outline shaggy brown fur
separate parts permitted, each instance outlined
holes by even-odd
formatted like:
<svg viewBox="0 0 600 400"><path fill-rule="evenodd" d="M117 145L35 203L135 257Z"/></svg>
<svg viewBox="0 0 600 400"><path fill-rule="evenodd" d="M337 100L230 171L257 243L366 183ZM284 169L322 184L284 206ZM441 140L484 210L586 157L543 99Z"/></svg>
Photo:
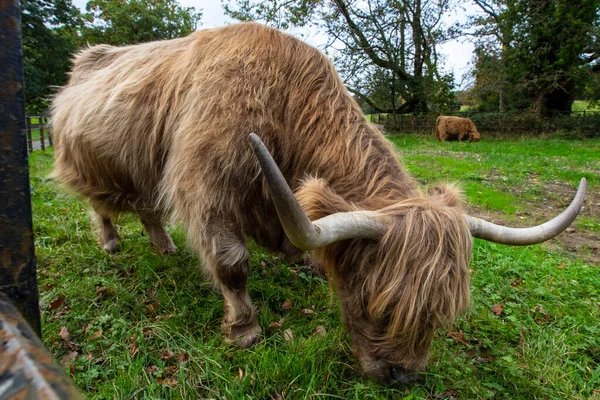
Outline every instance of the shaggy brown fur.
<svg viewBox="0 0 600 400"><path fill-rule="evenodd" d="M480 135L471 119L451 116L438 116L436 123L436 136L438 140L443 142L446 141L456 140L461 141L469 139L472 142L476 142L480 140Z"/></svg>
<svg viewBox="0 0 600 400"><path fill-rule="evenodd" d="M352 338L354 351L368 374L386 382L403 381L396 371L423 368L434 330L454 320L469 303L469 261L472 239L463 218L459 192L445 185L423 194L398 162L396 154L380 132L366 121L359 107L346 90L329 60L321 52L279 31L251 23L198 32L181 39L125 47L95 46L77 55L70 83L54 99L52 119L55 133L56 176L89 199L100 220L100 242L109 252L118 249L118 235L110 218L121 212L138 212L149 232L151 241L164 252L175 249L162 225L163 216L172 216L186 228L190 245L198 251L225 297L224 335L243 347L255 343L261 331L246 288L249 267L245 236L270 249L289 255L301 253L287 239L277 217L265 182L247 140L249 132L258 132L311 219L346 210L380 210L389 229L379 240L346 240L318 250L315 254L324 264L339 295L346 325Z"/></svg>

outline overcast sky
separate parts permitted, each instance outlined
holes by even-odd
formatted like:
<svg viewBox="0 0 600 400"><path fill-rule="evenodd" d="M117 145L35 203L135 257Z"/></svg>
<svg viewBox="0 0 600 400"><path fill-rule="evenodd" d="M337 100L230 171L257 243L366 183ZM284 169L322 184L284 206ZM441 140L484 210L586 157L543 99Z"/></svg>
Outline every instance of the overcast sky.
<svg viewBox="0 0 600 400"><path fill-rule="evenodd" d="M463 75L468 71L474 47L471 43L462 40L449 42L440 46L438 51L445 56L444 67L445 72L454 71L456 85L460 85ZM224 15L220 0L178 0L181 5L203 10L200 29L205 28L212 28L222 26L235 21ZM465 7L459 8L454 14L446 16L446 23L450 24L457 20L463 22L468 14L475 12L474 6L467 2ZM324 42L324 38L314 37L310 38L310 34L302 38L305 41L317 46ZM88 0L74 0L74 4L84 10Z"/></svg>

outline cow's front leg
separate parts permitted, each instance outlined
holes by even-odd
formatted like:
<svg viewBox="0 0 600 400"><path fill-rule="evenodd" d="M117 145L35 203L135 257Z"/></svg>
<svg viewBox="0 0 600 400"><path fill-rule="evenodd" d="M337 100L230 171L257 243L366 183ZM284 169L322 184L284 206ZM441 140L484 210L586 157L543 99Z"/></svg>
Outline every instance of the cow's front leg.
<svg viewBox="0 0 600 400"><path fill-rule="evenodd" d="M203 257L216 283L219 287L224 297L224 320L222 326L223 333L227 340L242 347L249 347L259 340L261 330L256 317L256 311L251 302L247 289L247 281L249 273L249 255L242 236L233 234L229 232L220 232L210 238L209 246L203 250Z"/></svg>

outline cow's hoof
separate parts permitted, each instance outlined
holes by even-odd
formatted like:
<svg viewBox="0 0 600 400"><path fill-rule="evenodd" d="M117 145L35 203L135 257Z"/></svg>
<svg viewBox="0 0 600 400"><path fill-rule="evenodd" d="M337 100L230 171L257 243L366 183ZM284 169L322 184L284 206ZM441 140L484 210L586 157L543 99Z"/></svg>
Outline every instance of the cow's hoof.
<svg viewBox="0 0 600 400"><path fill-rule="evenodd" d="M118 252L119 248L119 240L117 239L111 239L102 245L102 249L108 253L112 254Z"/></svg>
<svg viewBox="0 0 600 400"><path fill-rule="evenodd" d="M223 329L227 342L235 346L242 348L248 348L258 343L260 339L260 336L262 331L259 325L256 323L251 325L239 326L228 326L225 324L223 325Z"/></svg>
<svg viewBox="0 0 600 400"><path fill-rule="evenodd" d="M175 246L172 242L169 246L163 247L156 246L161 254L164 255L173 255L177 254L177 246Z"/></svg>
<svg viewBox="0 0 600 400"><path fill-rule="evenodd" d="M168 255L173 255L177 253L177 246L173 242L169 235L165 231L160 235L156 235L155 237L151 237L151 243L161 254L165 255L170 254Z"/></svg>

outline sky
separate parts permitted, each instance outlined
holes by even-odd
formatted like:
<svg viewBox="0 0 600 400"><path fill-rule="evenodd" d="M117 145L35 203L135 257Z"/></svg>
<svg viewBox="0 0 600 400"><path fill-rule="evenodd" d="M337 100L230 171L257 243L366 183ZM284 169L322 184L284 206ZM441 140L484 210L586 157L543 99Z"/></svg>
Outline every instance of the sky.
<svg viewBox="0 0 600 400"><path fill-rule="evenodd" d="M441 45L438 49L439 54L444 55L443 70L445 72L453 71L457 87L461 89L461 83L465 74L468 73L474 48L473 44L463 39L459 40L454 40ZM220 0L177 0L182 6L191 7L202 10L202 16L200 29L219 27L228 24L236 22L225 15ZM446 16L445 22L449 25L455 21L465 22L467 15L475 13L475 7L466 2L463 7L459 7L455 12ZM324 37L311 37L307 35L301 39L313 45L318 46L325 42ZM85 5L88 0L74 0L73 3L81 9L85 9Z"/></svg>

